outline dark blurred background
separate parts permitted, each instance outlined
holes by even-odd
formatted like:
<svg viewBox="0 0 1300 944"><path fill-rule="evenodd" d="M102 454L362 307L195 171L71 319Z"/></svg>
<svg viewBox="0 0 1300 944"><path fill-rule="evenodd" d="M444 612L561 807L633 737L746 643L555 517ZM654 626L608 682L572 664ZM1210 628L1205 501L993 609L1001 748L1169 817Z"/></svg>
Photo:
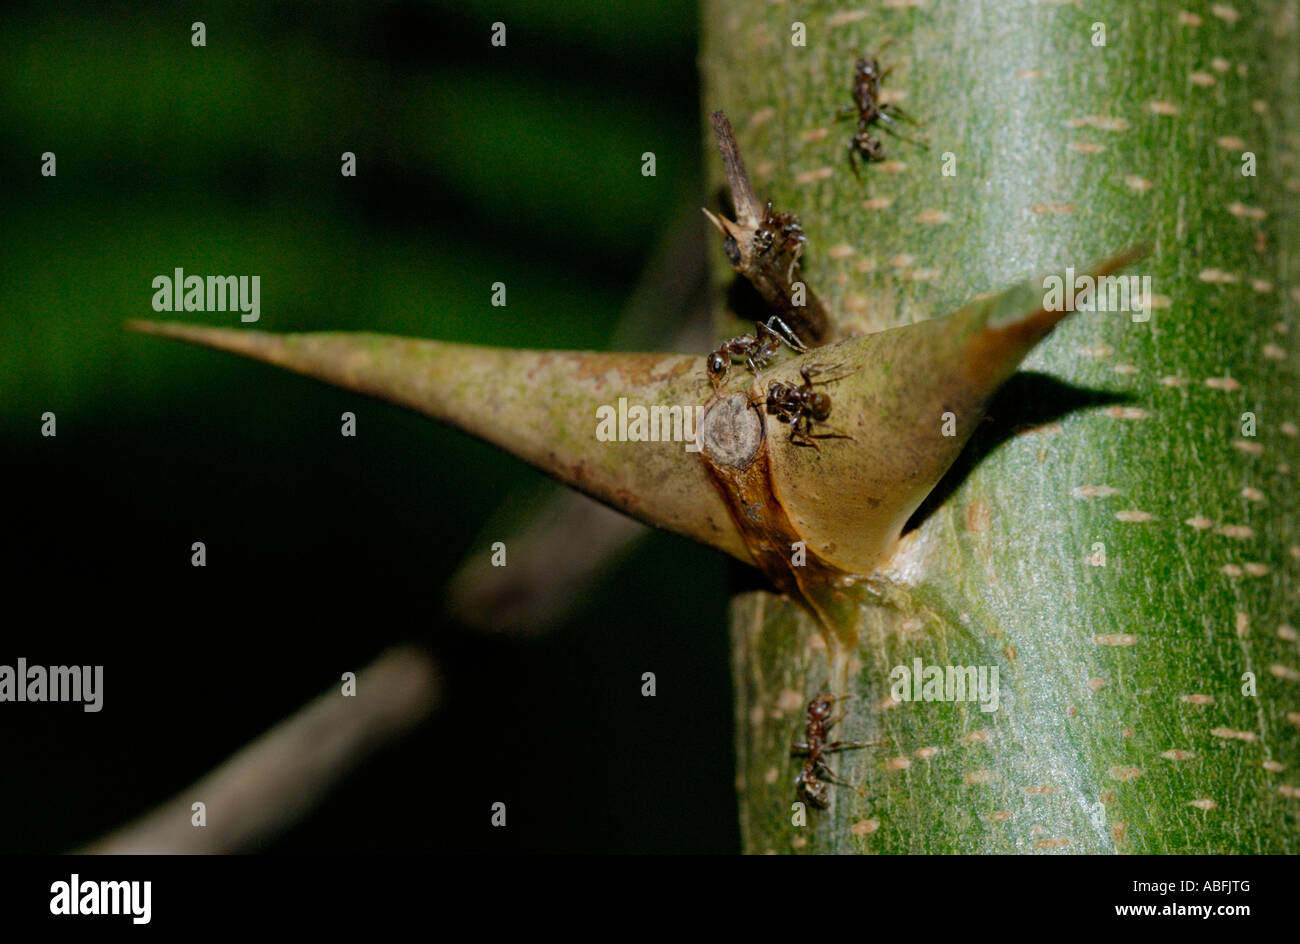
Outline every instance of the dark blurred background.
<svg viewBox="0 0 1300 944"><path fill-rule="evenodd" d="M0 704L4 751L0 851L62 852L154 807L388 646L413 639L437 657L446 683L442 706L416 734L364 762L309 818L262 848L271 852L436 851L733 852L737 847L723 561L715 554L662 533L641 542L558 629L534 639L485 636L443 617L444 586L464 556L503 536L500 505L525 510L545 495L546 480L511 457L411 413L264 366L122 330L124 319L154 317L151 278L172 272L261 275L261 330L353 329L518 347L607 348L637 276L675 210L701 201L696 9L690 0L458 0L454 3L137 3L8 3L0 17L0 168L3 234L0 262L0 458L4 487L2 664L104 664L104 711L87 715L77 705ZM237 313L180 313L177 319L238 328ZM342 411L358 414L358 438L338 435ZM207 542L208 567L190 567L191 542ZM508 803L508 828L490 827L490 805ZM492 282L508 283L508 307L489 305ZM356 152L358 177L340 176L341 152ZM44 411L57 413L57 439L39 435ZM57 154L57 178L40 176L42 152ZM644 671L658 675L658 697L640 696ZM506 48L489 44L492 22L507 24ZM642 152L656 152L657 177L641 176ZM191 46L192 22L205 22L207 47ZM664 312L664 348L679 329L674 312Z"/></svg>

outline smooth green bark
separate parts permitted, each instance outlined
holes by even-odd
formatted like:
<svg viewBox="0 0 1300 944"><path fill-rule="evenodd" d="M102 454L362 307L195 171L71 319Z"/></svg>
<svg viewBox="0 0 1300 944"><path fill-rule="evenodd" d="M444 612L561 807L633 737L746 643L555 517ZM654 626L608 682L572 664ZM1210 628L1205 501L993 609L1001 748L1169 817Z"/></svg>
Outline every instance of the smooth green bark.
<svg viewBox="0 0 1300 944"><path fill-rule="evenodd" d="M1037 272L1077 266L1143 240L1155 250L1134 272L1151 276L1158 306L1144 323L1124 313L1075 314L1038 348L1007 390L895 563L895 604L863 608L848 684L858 696L837 736L890 743L838 756L832 765L863 790L836 789L832 807L792 826L796 764L787 751L801 731L803 706L831 672L822 635L792 602L754 591L736 598L733 615L741 819L748 852L1295 852L1300 844L1300 659L1293 625L1300 549L1295 517L1298 406L1293 324L1300 295L1296 264L1298 9L1295 0L1231 4L987 2L759 3L707 0L704 13L704 115L719 107L729 114L760 197L799 214L810 242L803 273L850 334L926 319ZM856 54L879 50L887 90L919 125L902 128L929 148L880 133L888 158L853 177L846 147L853 123L834 120L849 94ZM918 657L927 665L997 666L1001 685L997 712L970 703L891 702L889 671ZM792 45L793 23L806 25L807 46ZM720 166L706 134L710 172L720 180ZM1247 673L1255 677L1258 695L1242 695Z"/></svg>

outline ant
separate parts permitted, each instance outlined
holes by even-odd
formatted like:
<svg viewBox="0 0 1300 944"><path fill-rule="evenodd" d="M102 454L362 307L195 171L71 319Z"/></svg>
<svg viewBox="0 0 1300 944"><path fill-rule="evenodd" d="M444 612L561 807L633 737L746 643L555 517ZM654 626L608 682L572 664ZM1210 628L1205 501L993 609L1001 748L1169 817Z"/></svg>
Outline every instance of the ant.
<svg viewBox="0 0 1300 944"><path fill-rule="evenodd" d="M768 200L763 220L752 236L751 247L757 255L764 255L771 250L780 237L779 253L790 252L791 258L786 275L787 281L792 278L793 270L807 246L807 239L796 215L788 212L773 212L772 202Z"/></svg>
<svg viewBox="0 0 1300 944"><path fill-rule="evenodd" d="M805 365L799 369L804 384L796 385L774 380L769 386L766 401L766 413L777 417L779 422L792 424L790 440L794 445L809 446L821 451L814 440L820 438L854 438L845 433L828 433L817 435L812 434L813 422L825 422L831 413L831 399L828 394L814 390L814 377L835 368L819 365ZM819 381L824 384L843 377Z"/></svg>
<svg viewBox="0 0 1300 944"><path fill-rule="evenodd" d="M783 344L800 353L806 353L808 349L778 315L772 315L766 323L756 322L756 332L751 335L743 335L727 340L717 349L709 354L706 363L707 373L716 391L725 379L733 358L744 358L750 370L755 373L772 360Z"/></svg>
<svg viewBox="0 0 1300 944"><path fill-rule="evenodd" d="M887 103L880 102L882 80L892 71L892 67L882 71L876 57L868 55L857 60L855 67L855 78L851 88L856 106L843 106L839 112L839 117L857 116L857 131L850 140L849 149L850 162L856 176L860 176L857 163L859 153L866 162L884 160L883 144L868 131L871 125L882 122L885 129L905 140L911 140L900 135L890 127L900 120L908 120L902 110Z"/></svg>
<svg viewBox="0 0 1300 944"><path fill-rule="evenodd" d="M797 791L813 808L826 809L829 805L829 783L853 786L840 778L827 766L825 755L849 749L880 745L885 742L826 741L830 729L843 719L843 714L831 719L834 702L838 699L847 700L857 696L820 693L807 704L805 720L806 741L792 743L792 755L806 756L802 770L796 780Z"/></svg>

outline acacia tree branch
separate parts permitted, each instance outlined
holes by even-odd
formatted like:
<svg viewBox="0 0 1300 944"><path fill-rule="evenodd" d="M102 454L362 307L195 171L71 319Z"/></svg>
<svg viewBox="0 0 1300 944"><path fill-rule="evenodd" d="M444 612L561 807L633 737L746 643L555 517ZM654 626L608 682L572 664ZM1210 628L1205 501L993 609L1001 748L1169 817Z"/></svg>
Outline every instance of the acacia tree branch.
<svg viewBox="0 0 1300 944"><path fill-rule="evenodd" d="M262 735L207 775L143 817L76 851L91 854L222 854L247 850L301 820L339 779L375 750L419 724L431 714L441 697L436 665L428 655L412 647L387 651L357 676L355 697L345 697L337 685ZM193 803L205 803L206 826L192 826Z"/></svg>
<svg viewBox="0 0 1300 944"><path fill-rule="evenodd" d="M833 772L858 789L834 788L829 808L791 822L801 761L789 752L806 725L797 706L828 678L826 652L814 624L780 597L756 591L735 596L731 628L741 826L747 851L822 853L1285 853L1299 849L1294 621L1296 417L1297 127L1297 0L1188 4L1099 0L1081 14L1073 3L868 3L810 0L798 6L808 46L783 42L793 16L788 6L705 0L701 66L706 104L730 111L756 180L777 203L800 210L812 240L807 261L845 333L909 324L1029 267L1071 265L1140 239L1155 247L1138 271L1148 305L1111 300L1063 325L994 407L996 415L901 545L909 598L859 608L842 675L832 663L828 691L856 696L833 736L888 745L839 755ZM878 56L883 89L924 131L879 137L883 152L853 175L853 132L835 118L852 99L858 63ZM976 669L991 676L994 698L933 701L918 679Z"/></svg>

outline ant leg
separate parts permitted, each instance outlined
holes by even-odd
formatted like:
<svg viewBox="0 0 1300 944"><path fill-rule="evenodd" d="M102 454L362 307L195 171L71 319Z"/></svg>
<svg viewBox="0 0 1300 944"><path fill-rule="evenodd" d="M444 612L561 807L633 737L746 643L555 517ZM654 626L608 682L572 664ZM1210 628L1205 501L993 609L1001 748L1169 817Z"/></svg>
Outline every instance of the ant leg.
<svg viewBox="0 0 1300 944"><path fill-rule="evenodd" d="M758 352L762 352L765 342L770 338L775 337L781 341L780 335L771 327L771 322L778 316L772 315L767 322L756 322L756 328L755 337L757 344Z"/></svg>
<svg viewBox="0 0 1300 944"><path fill-rule="evenodd" d="M817 377L834 372L843 366L843 362L832 364L819 363L807 365L808 375L803 378L811 384L813 377ZM815 382L823 384L834 383L854 374L859 368L855 367L841 375L821 379Z"/></svg>
<svg viewBox="0 0 1300 944"><path fill-rule="evenodd" d="M824 746L823 752L836 752L851 749L880 746L885 746L887 742L882 741L870 742L848 741L836 741Z"/></svg>
<svg viewBox="0 0 1300 944"><path fill-rule="evenodd" d="M789 440L793 445L811 447L820 452L820 446L815 442L819 439L830 439L841 438L857 442L856 438L849 434L838 432L831 432L818 434L812 432L813 426L812 416L796 414L792 420L786 420L782 417L783 422L787 421L792 423L792 430Z"/></svg>
<svg viewBox="0 0 1300 944"><path fill-rule="evenodd" d="M793 445L814 448L817 452L821 451L819 446L812 439L808 434L804 432L795 424L790 437L790 441Z"/></svg>
<svg viewBox="0 0 1300 944"><path fill-rule="evenodd" d="M805 417L800 413L796 413L793 417L791 422L792 428L789 440L793 444L799 446L811 446L820 452L820 448L810 441L806 442L806 436L802 428Z"/></svg>
<svg viewBox="0 0 1300 944"><path fill-rule="evenodd" d="M914 137L902 134L894 130L890 127L885 125L884 130L900 140L916 145L926 150L929 150L928 140L920 137Z"/></svg>
<svg viewBox="0 0 1300 944"><path fill-rule="evenodd" d="M833 702L841 702L856 699L858 696L852 693L828 693L823 696L827 701ZM842 710L837 716L829 720L824 724L827 730L844 720L845 715Z"/></svg>
<svg viewBox="0 0 1300 944"><path fill-rule="evenodd" d="M832 783L849 787L857 791L859 788L849 781L841 777L832 770L827 765L822 764L819 772L820 776Z"/></svg>
<svg viewBox="0 0 1300 944"><path fill-rule="evenodd" d="M880 125L884 130L893 136L901 140L921 147L929 151L928 141L924 138L905 135L895 130L892 125L897 123L894 119L882 113L881 118L887 123Z"/></svg>
<svg viewBox="0 0 1300 944"><path fill-rule="evenodd" d="M881 119L888 123L896 123L901 122L921 127L927 126L918 119L913 118L910 114L900 107L891 103L887 103L881 106L880 113Z"/></svg>
<svg viewBox="0 0 1300 944"><path fill-rule="evenodd" d="M842 711L834 717L829 719L825 723L825 727L828 732L832 728L843 721L846 716L846 714Z"/></svg>
<svg viewBox="0 0 1300 944"><path fill-rule="evenodd" d="M803 742L792 742L792 754L804 755L810 752L810 748L808 744Z"/></svg>
<svg viewBox="0 0 1300 944"><path fill-rule="evenodd" d="M801 353L806 353L808 349L789 326L778 315L773 314L764 327L793 349ZM771 327L774 322L786 336L777 332Z"/></svg>
<svg viewBox="0 0 1300 944"><path fill-rule="evenodd" d="M858 441L855 437L847 433L839 432L813 433L810 432L806 434L809 440L826 439L845 439L856 442Z"/></svg>
<svg viewBox="0 0 1300 944"><path fill-rule="evenodd" d="M787 268L786 279L787 282L793 282L793 270L798 264L803 254L806 247L806 239L801 239L798 243L796 249L791 255L791 259Z"/></svg>
<svg viewBox="0 0 1300 944"><path fill-rule="evenodd" d="M813 433L813 421L811 417L805 417L806 423L806 428L801 435L809 442L807 444L812 445L820 451L820 448L816 446L815 440L824 439L846 439L854 442L858 442L857 438L849 434L838 431L819 433Z"/></svg>
<svg viewBox="0 0 1300 944"><path fill-rule="evenodd" d="M842 693L830 692L821 692L821 697L833 702L854 700L860 697L856 693L846 692Z"/></svg>

